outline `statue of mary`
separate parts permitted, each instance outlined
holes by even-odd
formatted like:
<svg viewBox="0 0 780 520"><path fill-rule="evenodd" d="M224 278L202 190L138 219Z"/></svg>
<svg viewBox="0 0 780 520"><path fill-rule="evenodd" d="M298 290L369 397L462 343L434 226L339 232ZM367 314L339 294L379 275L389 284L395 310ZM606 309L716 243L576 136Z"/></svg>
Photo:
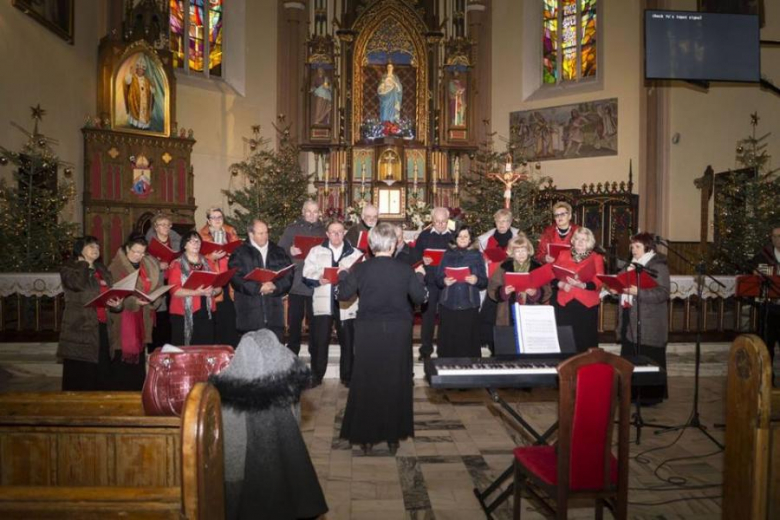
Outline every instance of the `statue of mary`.
<svg viewBox="0 0 780 520"><path fill-rule="evenodd" d="M403 89L400 81L397 76L393 73L393 65L388 63L386 72L381 79L377 90L380 103L380 121L400 122Z"/></svg>

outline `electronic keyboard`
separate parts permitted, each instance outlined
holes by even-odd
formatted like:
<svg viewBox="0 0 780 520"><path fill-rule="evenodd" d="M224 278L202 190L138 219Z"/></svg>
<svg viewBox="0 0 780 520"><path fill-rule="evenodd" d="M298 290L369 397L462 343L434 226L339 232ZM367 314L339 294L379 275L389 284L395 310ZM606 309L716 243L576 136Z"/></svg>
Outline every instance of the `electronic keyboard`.
<svg viewBox="0 0 780 520"><path fill-rule="evenodd" d="M558 377L556 367L562 361L577 354L546 354L539 355L505 356L486 358L437 358L426 360L426 378L432 388L512 388L535 387L557 387ZM664 370L647 357L640 356L627 358L635 367L632 378L632 385L637 386L661 385L665 383L666 375Z"/></svg>

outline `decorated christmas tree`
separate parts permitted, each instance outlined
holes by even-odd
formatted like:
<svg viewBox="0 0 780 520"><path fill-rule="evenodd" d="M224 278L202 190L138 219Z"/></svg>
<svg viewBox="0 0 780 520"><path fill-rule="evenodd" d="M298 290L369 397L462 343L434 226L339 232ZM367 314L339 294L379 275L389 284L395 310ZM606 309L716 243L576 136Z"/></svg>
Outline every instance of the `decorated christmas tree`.
<svg viewBox="0 0 780 520"><path fill-rule="evenodd" d="M729 174L716 176L715 189L716 193L715 236L713 259L716 272L725 274L748 271L750 267L748 262L767 242L771 230L780 220L780 180L773 174L778 170L770 170L771 157L766 150L769 133L757 138L758 114L754 112L751 117L752 134L738 142L736 149L736 160L741 170Z"/></svg>
<svg viewBox="0 0 780 520"><path fill-rule="evenodd" d="M464 180L465 188L461 201L461 207L465 213L465 221L471 225L477 235L487 231L495 226L493 214L505 206L504 194L506 185L490 175L504 173L508 158L512 156L511 143L508 150L502 153L495 150L493 139L496 133L492 133L475 154ZM531 170L524 161L515 159L512 167L513 171L520 169L526 174L524 179L514 182L511 188L511 210L514 217L513 226L524 232L531 238L536 239L539 232L549 221L549 212L540 210L534 205L541 187L548 179Z"/></svg>
<svg viewBox="0 0 780 520"><path fill-rule="evenodd" d="M38 125L45 112L39 105L31 108L35 127L31 133L18 125L11 123L26 134L27 141L19 152L0 146L0 165L12 164L15 168L12 182L0 179L0 242L3 246L3 253L0 257L0 272L35 272L57 270L60 266L64 255L70 250L77 231L77 224L61 221L62 211L75 194L73 183L69 181L58 181L57 174L59 167L64 165L66 177L72 175L72 169L60 160L52 150L50 145L57 142L39 132Z"/></svg>
<svg viewBox="0 0 780 520"><path fill-rule="evenodd" d="M299 217L303 203L309 198L308 191L311 174L304 173L300 163L300 149L291 137L289 127L283 128L274 126L277 133L278 148L270 147L270 141L260 136L260 125L252 126L253 136L247 140L251 153L246 159L230 166L231 175L243 178L243 188L224 190L233 215L227 217L228 223L234 226L240 234L244 235L248 224L252 219L259 218L268 223L271 240L277 241L287 225Z"/></svg>

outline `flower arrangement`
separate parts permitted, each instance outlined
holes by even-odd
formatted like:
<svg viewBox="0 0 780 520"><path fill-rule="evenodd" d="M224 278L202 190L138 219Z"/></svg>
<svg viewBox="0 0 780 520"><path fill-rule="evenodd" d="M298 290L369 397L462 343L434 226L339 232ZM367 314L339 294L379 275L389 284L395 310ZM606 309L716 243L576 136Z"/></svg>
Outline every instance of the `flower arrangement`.
<svg viewBox="0 0 780 520"><path fill-rule="evenodd" d="M354 224L356 224L360 222L361 217L363 209L368 203L365 199L361 199L353 201L353 205L347 207L346 210L345 220Z"/></svg>
<svg viewBox="0 0 780 520"><path fill-rule="evenodd" d="M344 215L341 208L331 207L325 210L323 215L324 215L326 221L336 220L344 222Z"/></svg>
<svg viewBox="0 0 780 520"><path fill-rule="evenodd" d="M423 200L412 199L405 212L407 218L411 223L413 228L420 230L425 226L431 222L431 213L432 207Z"/></svg>
<svg viewBox="0 0 780 520"><path fill-rule="evenodd" d="M387 121L380 121L375 118L371 118L364 121L361 127L361 135L364 140L374 140L386 137L400 137L406 139L414 139L414 122L406 117L397 122Z"/></svg>

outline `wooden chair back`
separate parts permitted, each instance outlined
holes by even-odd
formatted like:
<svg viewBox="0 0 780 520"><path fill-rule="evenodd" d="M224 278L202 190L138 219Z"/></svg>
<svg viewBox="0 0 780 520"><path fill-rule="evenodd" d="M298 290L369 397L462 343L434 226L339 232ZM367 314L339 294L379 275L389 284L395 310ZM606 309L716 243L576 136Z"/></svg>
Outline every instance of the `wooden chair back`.
<svg viewBox="0 0 780 520"><path fill-rule="evenodd" d="M587 492L614 490L617 496L617 506L626 508L627 495L630 400L631 377L634 366L626 359L597 348L592 348L587 352L571 358L558 366L559 380L559 410L558 459L558 502L577 492ZM612 442L615 411L618 411L618 426L617 487L612 484Z"/></svg>

